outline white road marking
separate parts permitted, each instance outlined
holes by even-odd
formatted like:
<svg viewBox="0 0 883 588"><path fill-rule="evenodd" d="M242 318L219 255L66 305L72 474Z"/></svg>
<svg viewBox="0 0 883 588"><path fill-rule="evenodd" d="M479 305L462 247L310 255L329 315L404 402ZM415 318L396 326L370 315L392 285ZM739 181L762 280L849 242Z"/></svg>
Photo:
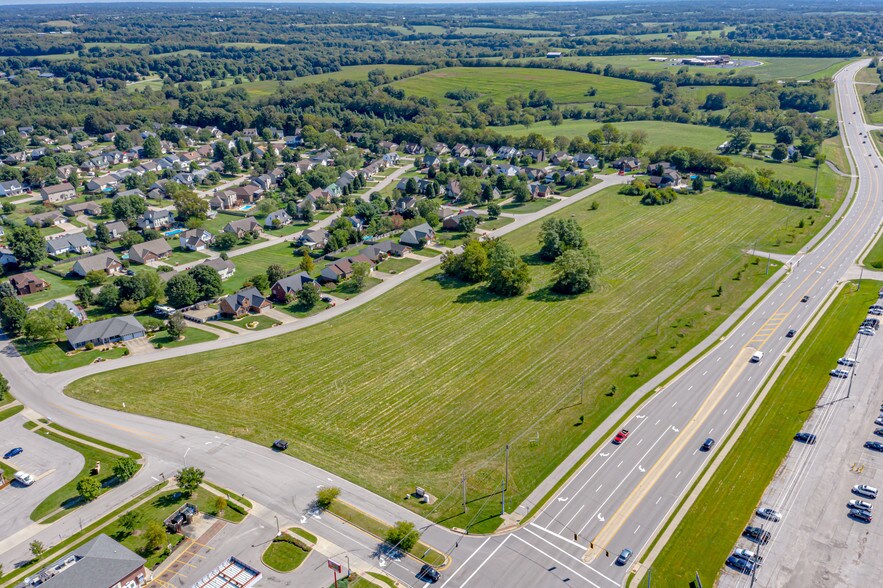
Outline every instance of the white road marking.
<svg viewBox="0 0 883 588"><path fill-rule="evenodd" d="M596 490L596 494L603 486L603 484L602 484L601 485L600 484Z"/></svg>
<svg viewBox="0 0 883 588"><path fill-rule="evenodd" d="M657 500L655 504L657 504L658 505L662 498L661 495Z"/></svg>
<svg viewBox="0 0 883 588"><path fill-rule="evenodd" d="M675 479L677 479L679 477L682 472L680 471L676 474Z"/></svg>
<svg viewBox="0 0 883 588"><path fill-rule="evenodd" d="M661 421L661 419L658 419L654 424L654 426L659 424Z"/></svg>
<svg viewBox="0 0 883 588"><path fill-rule="evenodd" d="M593 582L572 568L543 551L517 536L512 535L517 539L523 543L523 544L540 553L558 565L566 569L572 573L579 577L583 580L596 588L601 588L600 585ZM609 580L615 585L619 585L599 572L589 567L580 560L576 560L586 566L586 569L591 569L604 577ZM545 541L541 536L540 539ZM550 545L555 546L553 544L549 543ZM569 556L572 558L574 556ZM465 582L463 585L465 586Z"/></svg>
<svg viewBox="0 0 883 588"><path fill-rule="evenodd" d="M624 461L623 459L622 462L621 460L617 466L617 468L621 467L621 466Z"/></svg>
<svg viewBox="0 0 883 588"><path fill-rule="evenodd" d="M508 535L491 553L479 566L460 586L465 586L497 552L514 535ZM491 539L490 537L466 560L465 560L463 565L457 571L463 568L472 556L473 556ZM448 584L454 577L456 574L456 570L442 586L442 588Z"/></svg>
<svg viewBox="0 0 883 588"><path fill-rule="evenodd" d="M636 447L640 445L642 443L643 439L639 439L636 443Z"/></svg>
<svg viewBox="0 0 883 588"><path fill-rule="evenodd" d="M692 384L688 389L688 391L692 390L693 386Z"/></svg>
<svg viewBox="0 0 883 588"><path fill-rule="evenodd" d="M641 524L640 526L639 524L633 533L634 534L636 534L641 527Z"/></svg>
<svg viewBox="0 0 883 588"><path fill-rule="evenodd" d="M672 406L673 409L677 404L677 401L675 401Z"/></svg>
<svg viewBox="0 0 883 588"><path fill-rule="evenodd" d="M569 519L567 523L564 527L569 528L570 523L572 522L585 506L585 504L584 504L580 506L580 507L570 520ZM539 527L537 528L541 528L543 527Z"/></svg>

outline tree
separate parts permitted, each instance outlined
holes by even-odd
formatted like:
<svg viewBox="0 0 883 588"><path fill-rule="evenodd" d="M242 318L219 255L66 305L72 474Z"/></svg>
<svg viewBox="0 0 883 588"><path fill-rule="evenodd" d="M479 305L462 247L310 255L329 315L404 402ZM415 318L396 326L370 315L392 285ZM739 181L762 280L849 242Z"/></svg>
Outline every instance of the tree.
<svg viewBox="0 0 883 588"><path fill-rule="evenodd" d="M205 472L193 466L185 467L177 472L176 479L179 488L187 494L191 494L197 489L204 479Z"/></svg>
<svg viewBox="0 0 883 588"><path fill-rule="evenodd" d="M107 274L102 270L93 270L86 273L85 280L86 284L90 287L96 287L103 284L107 278Z"/></svg>
<svg viewBox="0 0 883 588"><path fill-rule="evenodd" d="M465 216L460 219L459 226L460 231L466 233L472 233L476 228L478 224L478 218L473 216Z"/></svg>
<svg viewBox="0 0 883 588"><path fill-rule="evenodd" d="M13 297L16 295L15 290L13 286L10 282L6 281L4 282L0 282L0 299L9 297Z"/></svg>
<svg viewBox="0 0 883 588"><path fill-rule="evenodd" d="M725 92L719 92L717 93L711 93L706 96L705 102L702 108L706 110L716 111L725 109L727 106L727 98Z"/></svg>
<svg viewBox="0 0 883 588"><path fill-rule="evenodd" d="M398 521L386 531L385 541L392 546L403 552L409 552L416 544L419 539L420 534L413 523L406 521Z"/></svg>
<svg viewBox="0 0 883 588"><path fill-rule="evenodd" d="M777 143L773 149L771 153L771 158L776 161L781 162L787 159L788 155L787 146L783 143Z"/></svg>
<svg viewBox="0 0 883 588"><path fill-rule="evenodd" d="M177 211L177 216L180 220L185 221L192 219L206 219L209 210L209 206L208 202L199 196L193 190L187 189L175 191L172 197Z"/></svg>
<svg viewBox="0 0 883 588"><path fill-rule="evenodd" d="M120 301L119 294L119 289L115 286L111 284L106 284L100 289L95 301L98 306L107 309L113 309L117 307Z"/></svg>
<svg viewBox="0 0 883 588"><path fill-rule="evenodd" d="M38 540L33 540L29 545L29 549L35 560L39 560L45 551L45 547L43 543Z"/></svg>
<svg viewBox="0 0 883 588"><path fill-rule="evenodd" d="M257 274L247 279L246 285L250 285L257 289L259 292L263 293L267 291L270 287L269 281L266 274Z"/></svg>
<svg viewBox="0 0 883 588"><path fill-rule="evenodd" d="M553 268L554 279L552 289L560 293L572 295L592 290L594 286L594 279L601 270L598 254L589 249L583 250L572 249L563 253L555 262Z"/></svg>
<svg viewBox="0 0 883 588"><path fill-rule="evenodd" d="M166 330L169 336L176 340L178 340L182 338L187 329L187 324L181 313L174 313L169 318L166 325Z"/></svg>
<svg viewBox="0 0 883 588"><path fill-rule="evenodd" d="M502 209L500 205L496 203L492 203L487 206L488 217L492 218L498 218L502 212Z"/></svg>
<svg viewBox="0 0 883 588"><path fill-rule="evenodd" d="M196 302L199 297L199 287L193 277L189 272L174 275L166 284L165 291L169 305L175 308L181 308L189 306Z"/></svg>
<svg viewBox="0 0 883 588"><path fill-rule="evenodd" d="M746 149L751 144L752 138L751 132L748 129L740 127L733 130L729 137L727 151L731 153L740 153Z"/></svg>
<svg viewBox="0 0 883 588"><path fill-rule="evenodd" d="M154 159L162 157L162 147L160 139L154 135L150 135L145 139L143 145L145 159Z"/></svg>
<svg viewBox="0 0 883 588"><path fill-rule="evenodd" d="M127 457L125 458L121 458L116 461L113 466L112 471L114 475L119 481L126 482L134 476L138 469L138 465L135 459Z"/></svg>
<svg viewBox="0 0 883 588"><path fill-rule="evenodd" d="M9 384L7 379L0 373L0 400L4 400L9 392Z"/></svg>
<svg viewBox="0 0 883 588"><path fill-rule="evenodd" d="M137 244L144 243L144 237L139 233L135 231L129 231L122 235L119 241L121 248L128 249Z"/></svg>
<svg viewBox="0 0 883 588"><path fill-rule="evenodd" d="M512 296L522 294L530 284L531 278L527 264L520 258L510 244L504 241L497 241L491 248L488 254L488 288L493 292L502 296Z"/></svg>
<svg viewBox="0 0 883 588"><path fill-rule="evenodd" d="M79 187L81 182L80 179L79 174L76 169L72 169L67 179L68 183L70 183L75 189Z"/></svg>
<svg viewBox="0 0 883 588"><path fill-rule="evenodd" d="M166 530L162 523L156 520L151 520L145 529L144 536L146 542L146 546L149 551L155 551L165 546L168 541Z"/></svg>
<svg viewBox="0 0 883 588"><path fill-rule="evenodd" d="M64 331L72 317L69 311L64 307L59 304L51 308L41 307L29 312L24 322L23 333L26 338L32 341L58 341L62 336Z"/></svg>
<svg viewBox="0 0 883 588"><path fill-rule="evenodd" d="M308 252L304 251L299 265L299 269L304 272L311 275L314 270L314 263L312 258Z"/></svg>
<svg viewBox="0 0 883 588"><path fill-rule="evenodd" d="M111 205L111 212L116 220L122 220L127 222L131 222L146 211L147 207L145 200L136 194L119 196L114 199Z"/></svg>
<svg viewBox="0 0 883 588"><path fill-rule="evenodd" d="M12 228L9 232L10 247L15 255L20 265L31 268L37 266L46 256L46 242L36 227L21 226Z"/></svg>
<svg viewBox="0 0 883 588"><path fill-rule="evenodd" d="M465 282L474 283L484 281L488 275L488 257L486 245L474 239L468 239L465 243L463 253L457 254L445 253L442 259L442 269L445 273Z"/></svg>
<svg viewBox="0 0 883 588"><path fill-rule="evenodd" d="M286 272L284 268L279 264L272 264L267 267L266 272L267 278L270 285L274 284L286 276Z"/></svg>
<svg viewBox="0 0 883 588"><path fill-rule="evenodd" d="M318 490L316 494L316 498L315 502L317 507L323 510L329 508L340 495L341 491L339 487L329 486L327 487L323 487Z"/></svg>
<svg viewBox="0 0 883 588"><path fill-rule="evenodd" d="M697 192L703 192L705 188L705 183L703 177L697 175L692 181L692 189Z"/></svg>
<svg viewBox="0 0 883 588"><path fill-rule="evenodd" d="M126 151L132 148L133 144L131 139L129 135L121 132L116 134L113 141L116 148L121 151Z"/></svg>
<svg viewBox="0 0 883 588"><path fill-rule="evenodd" d="M140 512L136 510L130 510L122 515L118 520L119 525L125 530L127 534L131 534L138 526L142 520L142 516Z"/></svg>
<svg viewBox="0 0 883 588"><path fill-rule="evenodd" d="M238 238L233 233L224 232L217 236L214 242L214 248L221 251L226 251L231 249L238 243Z"/></svg>
<svg viewBox="0 0 883 588"><path fill-rule="evenodd" d="M215 512L220 515L225 511L228 505L227 499L223 496L218 495L214 501Z"/></svg>
<svg viewBox="0 0 883 588"><path fill-rule="evenodd" d="M531 194L529 189L527 185L523 182L517 182L513 189L513 199L517 202L523 202L527 201L531 199Z"/></svg>
<svg viewBox="0 0 883 588"><path fill-rule="evenodd" d="M305 284L301 289L297 291L296 296L297 301L300 306L306 309L311 309L316 306L320 300L320 294L318 289L310 284Z"/></svg>
<svg viewBox="0 0 883 588"><path fill-rule="evenodd" d="M78 493L85 501L90 502L96 499L100 495L101 489L101 483L96 479L92 477L81 478L77 483L76 488Z"/></svg>
<svg viewBox="0 0 883 588"><path fill-rule="evenodd" d="M353 272L352 275L352 280L356 285L357 291L362 291L365 285L365 281L371 272L371 265L367 262L357 262L352 265Z"/></svg>
<svg viewBox="0 0 883 588"><path fill-rule="evenodd" d="M107 226L103 223L96 226L95 233L95 239L99 244L106 245L113 239Z"/></svg>
<svg viewBox="0 0 883 588"><path fill-rule="evenodd" d="M567 219L547 218L542 223L538 239L541 246L540 257L547 261L553 261L566 251L574 249L582 249L586 244L586 240L578 223L572 218Z"/></svg>
<svg viewBox="0 0 883 588"><path fill-rule="evenodd" d="M221 295L223 291L222 279L216 270L206 265L201 264L192 268L187 272L194 280L197 286L198 293L197 300L207 300L215 298Z"/></svg>
<svg viewBox="0 0 883 588"><path fill-rule="evenodd" d="M786 145L790 145L794 142L795 136L795 131L793 127L786 125L777 128L774 132L774 137L777 143L782 143Z"/></svg>
<svg viewBox="0 0 883 588"><path fill-rule="evenodd" d="M7 334L14 336L19 335L24 327L25 322L29 309L27 304L15 297L5 297L0 300L0 323L2 323L3 329Z"/></svg>

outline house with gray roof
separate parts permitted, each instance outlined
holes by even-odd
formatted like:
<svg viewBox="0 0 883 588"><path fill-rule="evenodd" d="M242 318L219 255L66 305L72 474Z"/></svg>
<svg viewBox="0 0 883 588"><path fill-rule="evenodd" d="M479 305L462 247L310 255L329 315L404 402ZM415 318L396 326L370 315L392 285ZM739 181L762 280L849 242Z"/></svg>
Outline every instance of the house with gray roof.
<svg viewBox="0 0 883 588"><path fill-rule="evenodd" d="M85 277L90 271L102 271L110 275L121 272L123 267L120 261L113 252L107 251L92 256L80 258L75 262L71 271L75 274L81 277Z"/></svg>
<svg viewBox="0 0 883 588"><path fill-rule="evenodd" d="M0 182L0 196L17 196L22 194L24 190L22 184L16 180L10 180L8 181Z"/></svg>
<svg viewBox="0 0 883 588"><path fill-rule="evenodd" d="M283 278L272 285L271 290L273 298L282 303L286 303L288 295L294 295L305 287L310 287L319 288L318 283L305 272L300 273Z"/></svg>
<svg viewBox="0 0 883 588"><path fill-rule="evenodd" d="M145 560L105 534L100 534L34 575L30 576L24 586L28 588L39 586L43 588L114 588L122 586L140 586L146 584L150 577L150 572L145 569Z"/></svg>
<svg viewBox="0 0 883 588"><path fill-rule="evenodd" d="M146 210L137 220L137 226L141 229L150 229L157 230L171 226L174 221L174 214L169 210Z"/></svg>
<svg viewBox="0 0 883 588"><path fill-rule="evenodd" d="M64 221L64 216L57 211L52 210L45 212L31 215L26 217L25 221L28 226L40 228L55 225L61 225Z"/></svg>
<svg viewBox="0 0 883 588"><path fill-rule="evenodd" d="M240 239L247 233L261 230L260 225L254 217L246 217L229 222L222 231L236 235Z"/></svg>
<svg viewBox="0 0 883 588"><path fill-rule="evenodd" d="M90 253L92 250L91 244L83 232L65 234L46 240L46 249L48 254L52 256L57 256L69 253Z"/></svg>
<svg viewBox="0 0 883 588"><path fill-rule="evenodd" d="M263 309L272 307L270 300L265 297L255 287L249 287L221 299L219 306L221 315L238 318L244 316L249 313L261 313Z"/></svg>
<svg viewBox="0 0 883 588"><path fill-rule="evenodd" d="M127 223L123 221L115 221L106 223L105 225L109 232L112 240L119 239L123 235L129 231Z"/></svg>
<svg viewBox="0 0 883 588"><path fill-rule="evenodd" d="M268 214L264 223L265 227L270 228L277 228L291 224L293 220L286 210L281 209Z"/></svg>
<svg viewBox="0 0 883 588"><path fill-rule="evenodd" d="M204 229L199 228L196 228L185 231L179 235L179 243L182 248L193 251L201 251L206 249L214 240L214 235L210 232Z"/></svg>
<svg viewBox="0 0 883 588"><path fill-rule="evenodd" d="M105 345L113 343L127 341L147 336L145 329L133 315L114 317L72 328L65 331L68 342L73 349L82 349L90 343L95 346Z"/></svg>
<svg viewBox="0 0 883 588"><path fill-rule="evenodd" d="M134 245L128 250L128 257L130 261L141 264L145 264L167 258L172 254L172 248L165 239L160 238L154 240Z"/></svg>
<svg viewBox="0 0 883 588"><path fill-rule="evenodd" d="M50 302L43 306L47 309L51 309L57 306L62 306L76 319L79 324L85 321L87 317L83 309L70 300L62 299L50 301Z"/></svg>
<svg viewBox="0 0 883 588"><path fill-rule="evenodd" d="M56 185L43 187L39 192L44 203L48 202L53 203L59 202L76 198L77 196L76 190L73 185L67 182L64 182Z"/></svg>
<svg viewBox="0 0 883 588"><path fill-rule="evenodd" d="M214 258L205 261L200 265L206 265L218 272L222 280L226 279L233 276L235 272L235 264L231 261L220 258Z"/></svg>
<svg viewBox="0 0 883 588"><path fill-rule="evenodd" d="M400 243L411 246L416 246L434 241L435 237L435 233L431 226L426 222L405 231L400 238Z"/></svg>

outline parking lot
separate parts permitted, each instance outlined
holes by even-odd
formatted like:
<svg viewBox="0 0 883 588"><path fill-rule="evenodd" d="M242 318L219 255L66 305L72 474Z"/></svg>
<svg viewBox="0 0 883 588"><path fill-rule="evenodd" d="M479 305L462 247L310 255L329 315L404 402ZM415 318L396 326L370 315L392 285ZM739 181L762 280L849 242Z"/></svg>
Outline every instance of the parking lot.
<svg viewBox="0 0 883 588"><path fill-rule="evenodd" d="M759 553L764 559L756 571L754 585L765 587L801 586L814 587L880 585L883 568L883 493L875 500L856 495L852 490L855 485L864 484L883 489L883 453L864 448L866 441L883 441L883 437L874 434L883 396L880 384L883 373L883 332L878 335L862 335L857 366L842 368L851 371L848 378L832 378L822 398L803 430L817 435L816 445L809 445L796 442L764 496L761 506L774 508L782 514L781 522L765 520L755 515L749 524L770 532L769 545L759 545L743 537L735 546ZM729 588L751 585L751 576L726 567L718 586ZM873 520L867 523L849 515L848 502L857 499L865 500L873 506ZM847 355L853 356L857 346L854 341Z"/></svg>
<svg viewBox="0 0 883 588"><path fill-rule="evenodd" d="M21 470L33 475L36 480L29 488L14 481L0 492L0 529L4 530L2 540L10 537L31 523L29 516L35 507L61 486L73 478L82 469L84 462L82 455L70 449L42 437L38 434L23 428L26 419L19 414L0 422L0 457L14 447L22 447L24 452L3 462L16 470ZM13 563L4 561L0 549L0 561L5 565Z"/></svg>

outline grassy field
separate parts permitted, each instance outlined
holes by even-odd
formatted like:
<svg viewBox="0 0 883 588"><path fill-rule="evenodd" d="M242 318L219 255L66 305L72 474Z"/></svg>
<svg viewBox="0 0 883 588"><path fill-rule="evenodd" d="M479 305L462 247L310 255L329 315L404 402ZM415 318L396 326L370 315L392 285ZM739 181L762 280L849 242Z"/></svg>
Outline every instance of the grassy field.
<svg viewBox="0 0 883 588"><path fill-rule="evenodd" d="M257 274L263 274L268 266L272 264L278 264L287 270L294 270L300 265L301 257L295 254L295 250L288 242L276 244L246 254L229 257L236 267L235 275L223 282L225 292L231 293L240 290L248 279Z"/></svg>
<svg viewBox="0 0 883 588"><path fill-rule="evenodd" d="M552 268L536 260L538 223L506 236L529 263L534 280L530 294L513 299L498 299L482 288L445 280L436 271L401 285L392 293L314 328L252 344L248 353L232 349L94 376L71 384L67 393L86 401L118 407L123 400L130 411L191 423L265 444L282 435L293 440L291 452L395 500L418 484L442 497L460 482L459 472L469 472L470 499L484 497L498 486L504 444L512 442L510 494L514 505L636 388L698 342L765 280L763 263L755 266L742 251L757 239L794 226L807 212L762 200L712 192L682 197L667 207L646 207L609 189L594 196L601 206L593 211L587 201L572 205L556 214L563 219L573 215L599 253L605 270L597 292L579 297L559 297L547 290ZM575 388L582 377L589 383L582 406ZM180 409L198 399L202 407L199 416ZM264 358L260 375L249 368L255 354ZM621 393L612 398L604 395L615 382ZM455 515L442 505L434 516ZM471 521L454 519L445 524L464 526ZM469 516L482 512L479 504L472 505ZM656 336L657 317L661 317L662 331ZM583 415L586 426L572 426ZM317 381L316 373L334 375ZM567 408L545 414L559 404ZM539 443L527 443L536 433ZM209 398L200 391L213 389Z"/></svg>
<svg viewBox="0 0 883 588"><path fill-rule="evenodd" d="M507 97L519 94L527 96L532 89L545 90L550 98L559 104L609 102L631 105L648 105L652 100L654 93L651 85L646 83L568 71L536 68L495 68L456 67L436 70L394 82L393 86L403 90L410 95L431 97L443 103L453 104L451 100L444 98L447 92L468 88L481 94L479 101L491 97L499 104L504 103ZM588 88L596 88L596 96L587 96Z"/></svg>
<svg viewBox="0 0 883 588"><path fill-rule="evenodd" d="M668 586L691 586L696 572L710 584L711 579L717 577L726 559L793 443L793 437L802 427L809 414L807 409L812 407L830 381L828 370L849 346L855 335L855 325L866 316L867 307L877 300L877 292L883 283L865 280L859 292L851 284L846 286L798 350L770 391L749 424L653 564L653 580ZM762 453L754 450L760 444L764 445Z"/></svg>
<svg viewBox="0 0 883 588"><path fill-rule="evenodd" d="M710 94L722 92L726 94L728 100L733 101L743 97L752 92L754 88L748 87L711 85L706 86L685 86L678 88L680 92L696 100L700 105L704 103L706 98Z"/></svg>
<svg viewBox="0 0 883 588"><path fill-rule="evenodd" d="M126 347L118 347L108 350L79 351L68 355L69 348L66 342L30 342L23 339L17 339L15 345L17 350L35 372L48 373L63 371L90 364L100 357L106 360L116 359L123 356L126 351Z"/></svg>
<svg viewBox="0 0 883 588"><path fill-rule="evenodd" d="M286 533L280 538L275 538L266 549L261 558L263 563L275 571L285 573L293 571L306 560L311 550L306 550L290 541L284 539L292 537Z"/></svg>
<svg viewBox="0 0 883 588"><path fill-rule="evenodd" d="M378 264L376 270L387 273L398 273L406 270L418 264L418 260L411 258L399 258L391 257Z"/></svg>

